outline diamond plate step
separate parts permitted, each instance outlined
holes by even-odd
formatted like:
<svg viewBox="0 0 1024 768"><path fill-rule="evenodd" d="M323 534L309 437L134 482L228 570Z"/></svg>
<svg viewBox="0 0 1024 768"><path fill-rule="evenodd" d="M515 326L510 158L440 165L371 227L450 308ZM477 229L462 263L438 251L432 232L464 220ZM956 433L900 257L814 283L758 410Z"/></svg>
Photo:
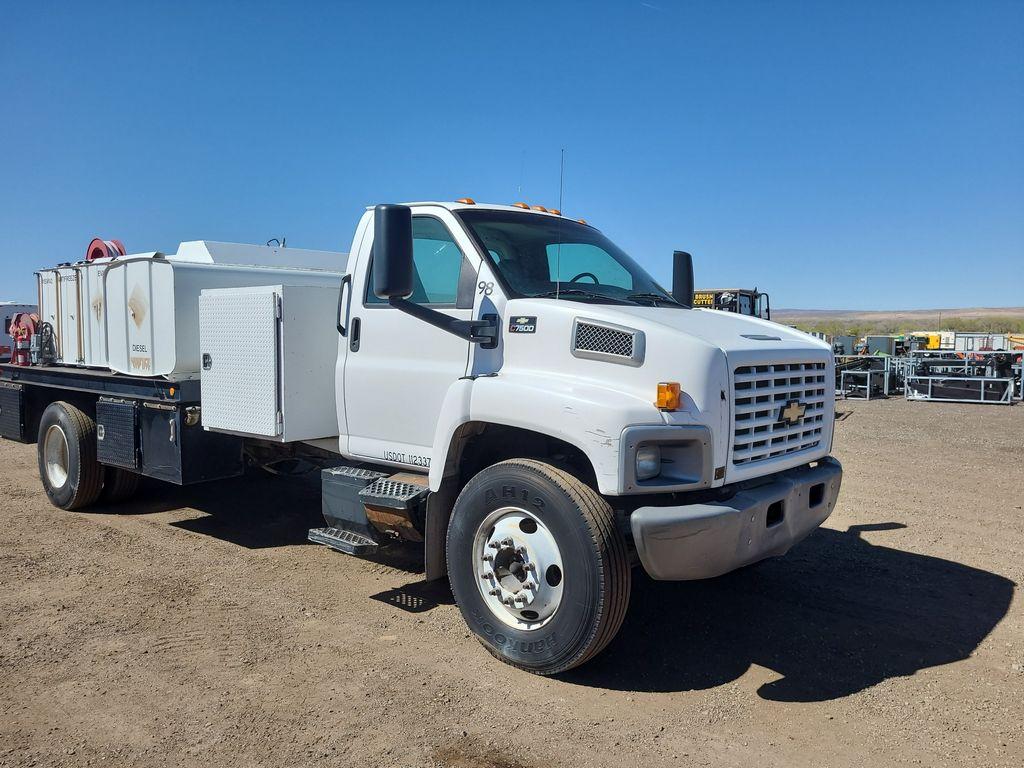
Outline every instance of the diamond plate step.
<svg viewBox="0 0 1024 768"><path fill-rule="evenodd" d="M361 490L359 494L360 499L364 504L399 510L408 510L417 507L429 492L426 477L421 478L409 474L405 474L377 479ZM395 479L401 477L414 481L409 483L404 479Z"/></svg>
<svg viewBox="0 0 1024 768"><path fill-rule="evenodd" d="M378 546L377 542L366 536L345 529L332 527L310 529L308 533L308 540L314 543L322 544L341 552L353 555L363 555L376 553Z"/></svg>
<svg viewBox="0 0 1024 768"><path fill-rule="evenodd" d="M334 476L351 478L371 482L378 479L387 477L389 473L371 470L360 467L341 465L342 466L332 467L324 470L325 473Z"/></svg>

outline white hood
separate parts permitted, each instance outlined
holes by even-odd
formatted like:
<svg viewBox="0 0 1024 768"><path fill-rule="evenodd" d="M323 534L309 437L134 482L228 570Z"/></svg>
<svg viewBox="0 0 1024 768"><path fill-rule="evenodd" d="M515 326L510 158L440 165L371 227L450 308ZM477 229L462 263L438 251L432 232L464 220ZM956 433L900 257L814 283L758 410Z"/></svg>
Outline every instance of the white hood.
<svg viewBox="0 0 1024 768"><path fill-rule="evenodd" d="M747 350L763 350L767 342L774 342L788 350L802 349L818 351L831 349L828 344L799 330L761 319L718 310L704 309L689 310L670 307L650 307L603 305L602 309L608 310L608 316L615 315L623 316L621 323L630 325L628 318L634 318L633 323L640 321L645 325L653 323L675 331L687 334L729 353ZM587 314L590 306L581 304L581 314Z"/></svg>

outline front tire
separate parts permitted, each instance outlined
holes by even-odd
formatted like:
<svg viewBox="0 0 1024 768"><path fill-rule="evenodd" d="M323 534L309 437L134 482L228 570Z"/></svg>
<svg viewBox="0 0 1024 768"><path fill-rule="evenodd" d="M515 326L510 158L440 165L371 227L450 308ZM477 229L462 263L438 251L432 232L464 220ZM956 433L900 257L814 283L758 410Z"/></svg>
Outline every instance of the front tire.
<svg viewBox="0 0 1024 768"><path fill-rule="evenodd" d="M94 503L99 496L103 486L104 472L96 457L96 425L93 419L79 409L63 401L57 401L48 406L41 417L37 446L39 472L46 494L53 505L66 510L80 509Z"/></svg>
<svg viewBox="0 0 1024 768"><path fill-rule="evenodd" d="M516 459L496 464L478 473L463 489L454 506L447 539L448 571L455 599L469 627L488 650L503 661L536 674L552 675L583 664L604 649L621 627L628 605L632 578L625 540L616 526L612 509L600 494L566 472L538 460Z"/></svg>

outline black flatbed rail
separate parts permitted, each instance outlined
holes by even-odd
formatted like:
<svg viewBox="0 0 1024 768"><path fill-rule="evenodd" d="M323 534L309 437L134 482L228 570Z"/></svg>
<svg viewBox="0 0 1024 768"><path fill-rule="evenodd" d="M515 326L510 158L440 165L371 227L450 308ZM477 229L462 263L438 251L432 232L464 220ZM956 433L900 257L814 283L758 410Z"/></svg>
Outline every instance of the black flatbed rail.
<svg viewBox="0 0 1024 768"><path fill-rule="evenodd" d="M129 397L144 400L174 403L191 403L200 401L200 379L195 377L169 378L154 378L138 377L115 373L105 369L94 369L65 366L17 366L10 364L0 364L0 381L41 386L118 397Z"/></svg>

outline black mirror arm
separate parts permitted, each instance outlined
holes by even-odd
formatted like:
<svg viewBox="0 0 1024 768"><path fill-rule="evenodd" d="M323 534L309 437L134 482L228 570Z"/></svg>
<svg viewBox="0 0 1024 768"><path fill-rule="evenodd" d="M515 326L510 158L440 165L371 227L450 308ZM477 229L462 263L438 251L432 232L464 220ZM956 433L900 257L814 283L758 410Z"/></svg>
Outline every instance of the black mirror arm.
<svg viewBox="0 0 1024 768"><path fill-rule="evenodd" d="M498 336L498 322L497 315L489 314L478 320L464 320L453 318L446 314L415 303L403 298L393 297L388 300L391 306L420 320L473 343L479 343L483 349L492 349L497 346Z"/></svg>

